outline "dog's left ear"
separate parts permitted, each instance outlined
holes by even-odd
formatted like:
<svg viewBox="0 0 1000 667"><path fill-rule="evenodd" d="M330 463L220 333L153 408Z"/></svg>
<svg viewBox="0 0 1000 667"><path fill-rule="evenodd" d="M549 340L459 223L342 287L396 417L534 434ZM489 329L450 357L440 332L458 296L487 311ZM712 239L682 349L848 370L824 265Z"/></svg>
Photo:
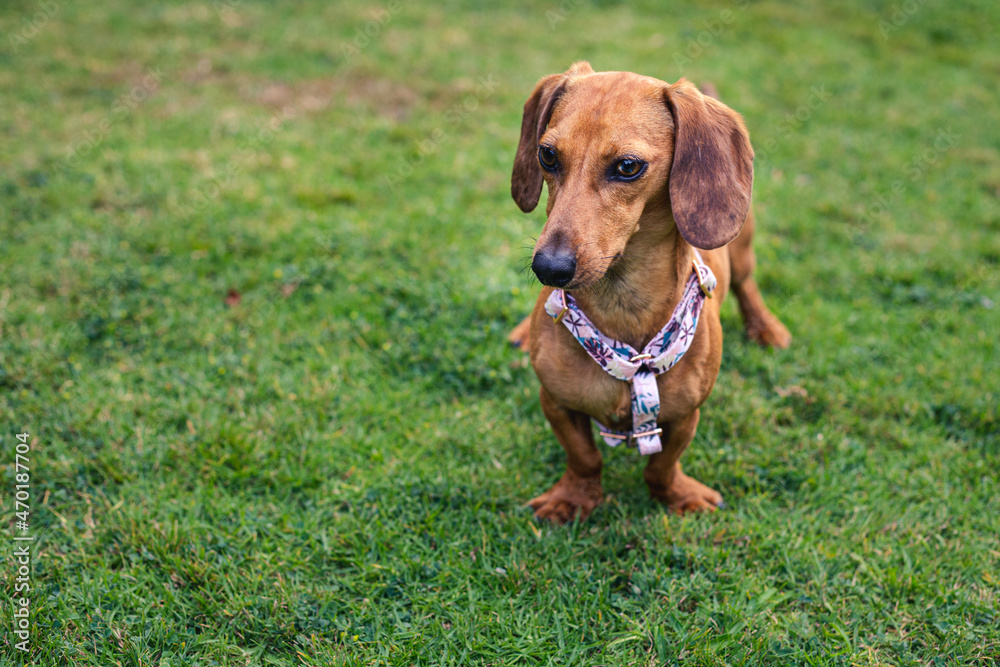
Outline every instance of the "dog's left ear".
<svg viewBox="0 0 1000 667"><path fill-rule="evenodd" d="M697 248L708 250L724 246L739 235L749 212L753 179L753 152L742 118L726 105L701 93L693 84L683 78L665 89L664 99L674 118L675 145L669 180L669 192L674 219L683 238Z"/></svg>

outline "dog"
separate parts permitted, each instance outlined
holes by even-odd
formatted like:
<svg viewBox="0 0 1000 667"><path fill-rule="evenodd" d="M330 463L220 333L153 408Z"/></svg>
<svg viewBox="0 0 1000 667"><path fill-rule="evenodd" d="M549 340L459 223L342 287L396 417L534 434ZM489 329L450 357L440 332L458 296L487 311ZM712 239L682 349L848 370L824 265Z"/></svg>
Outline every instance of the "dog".
<svg viewBox="0 0 1000 667"><path fill-rule="evenodd" d="M539 202L543 181L548 186L547 219L533 251L531 267L543 287L532 313L509 334L510 342L527 350L539 381L542 410L567 457L566 471L554 486L528 503L537 518L562 523L585 518L602 502L602 455L595 443L591 420L608 444L633 443L650 458L643 475L652 496L675 512L712 511L723 505L721 494L684 473L678 460L696 434L700 408L716 383L723 351L719 308L730 286L736 294L748 337L762 345L785 349L792 339L787 329L767 308L752 276L755 266L752 211L753 151L741 116L682 77L674 84L628 72L596 72L582 60L563 73L542 77L526 102L512 175L511 195L523 213L531 212Z"/></svg>

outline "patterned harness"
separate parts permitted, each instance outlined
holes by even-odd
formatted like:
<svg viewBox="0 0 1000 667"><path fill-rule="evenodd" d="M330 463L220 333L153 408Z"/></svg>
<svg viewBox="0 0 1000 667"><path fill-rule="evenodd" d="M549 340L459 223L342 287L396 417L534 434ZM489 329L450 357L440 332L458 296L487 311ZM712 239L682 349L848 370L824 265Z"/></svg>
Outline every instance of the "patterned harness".
<svg viewBox="0 0 1000 667"><path fill-rule="evenodd" d="M613 448L624 441L631 447L634 443L642 456L662 451L661 432L656 420L661 405L655 376L667 372L682 358L692 343L705 299L711 297L717 283L716 277L696 251L692 270L681 299L665 326L659 331L640 353L626 343L609 338L600 332L578 306L574 298L562 290L554 290L546 301L545 310L557 322L562 322L590 356L608 373L619 380L630 382L633 429L626 431L613 430L593 419L606 443Z"/></svg>

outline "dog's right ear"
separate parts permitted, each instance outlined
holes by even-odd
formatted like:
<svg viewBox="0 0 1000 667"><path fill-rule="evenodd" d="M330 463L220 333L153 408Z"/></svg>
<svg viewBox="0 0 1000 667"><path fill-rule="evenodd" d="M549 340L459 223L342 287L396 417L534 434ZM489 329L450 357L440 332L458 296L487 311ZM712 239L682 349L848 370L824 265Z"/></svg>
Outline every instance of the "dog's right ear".
<svg viewBox="0 0 1000 667"><path fill-rule="evenodd" d="M554 107L562 93L567 79L566 74L553 74L545 77L539 81L524 107L519 143L514 161L511 185L511 195L521 210L526 213L532 211L536 206L540 197L543 181L542 171L538 161L538 141L544 133L550 119Z"/></svg>
<svg viewBox="0 0 1000 667"><path fill-rule="evenodd" d="M565 73L546 76L539 81L524 107L519 144L515 158L512 176L511 193L513 198L523 212L530 212L537 206L543 182L543 177L537 154L539 141L545 132L553 111L569 80L575 77L595 73L587 61L580 61L573 64Z"/></svg>

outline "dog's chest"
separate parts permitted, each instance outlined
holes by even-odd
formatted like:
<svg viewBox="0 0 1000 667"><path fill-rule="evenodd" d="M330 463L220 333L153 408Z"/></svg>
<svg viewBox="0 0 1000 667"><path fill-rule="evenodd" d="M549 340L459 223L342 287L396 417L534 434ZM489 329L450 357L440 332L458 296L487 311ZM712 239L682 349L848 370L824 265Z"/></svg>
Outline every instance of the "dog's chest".
<svg viewBox="0 0 1000 667"><path fill-rule="evenodd" d="M554 345L533 364L541 382L559 403L571 409L588 415L613 429L629 430L632 426L632 412L631 407L632 383L614 378L589 357L580 345L573 340L574 345ZM657 420L663 422L672 420L690 413L701 401L688 378L690 365L683 358L675 367L655 377L659 394L660 410Z"/></svg>

